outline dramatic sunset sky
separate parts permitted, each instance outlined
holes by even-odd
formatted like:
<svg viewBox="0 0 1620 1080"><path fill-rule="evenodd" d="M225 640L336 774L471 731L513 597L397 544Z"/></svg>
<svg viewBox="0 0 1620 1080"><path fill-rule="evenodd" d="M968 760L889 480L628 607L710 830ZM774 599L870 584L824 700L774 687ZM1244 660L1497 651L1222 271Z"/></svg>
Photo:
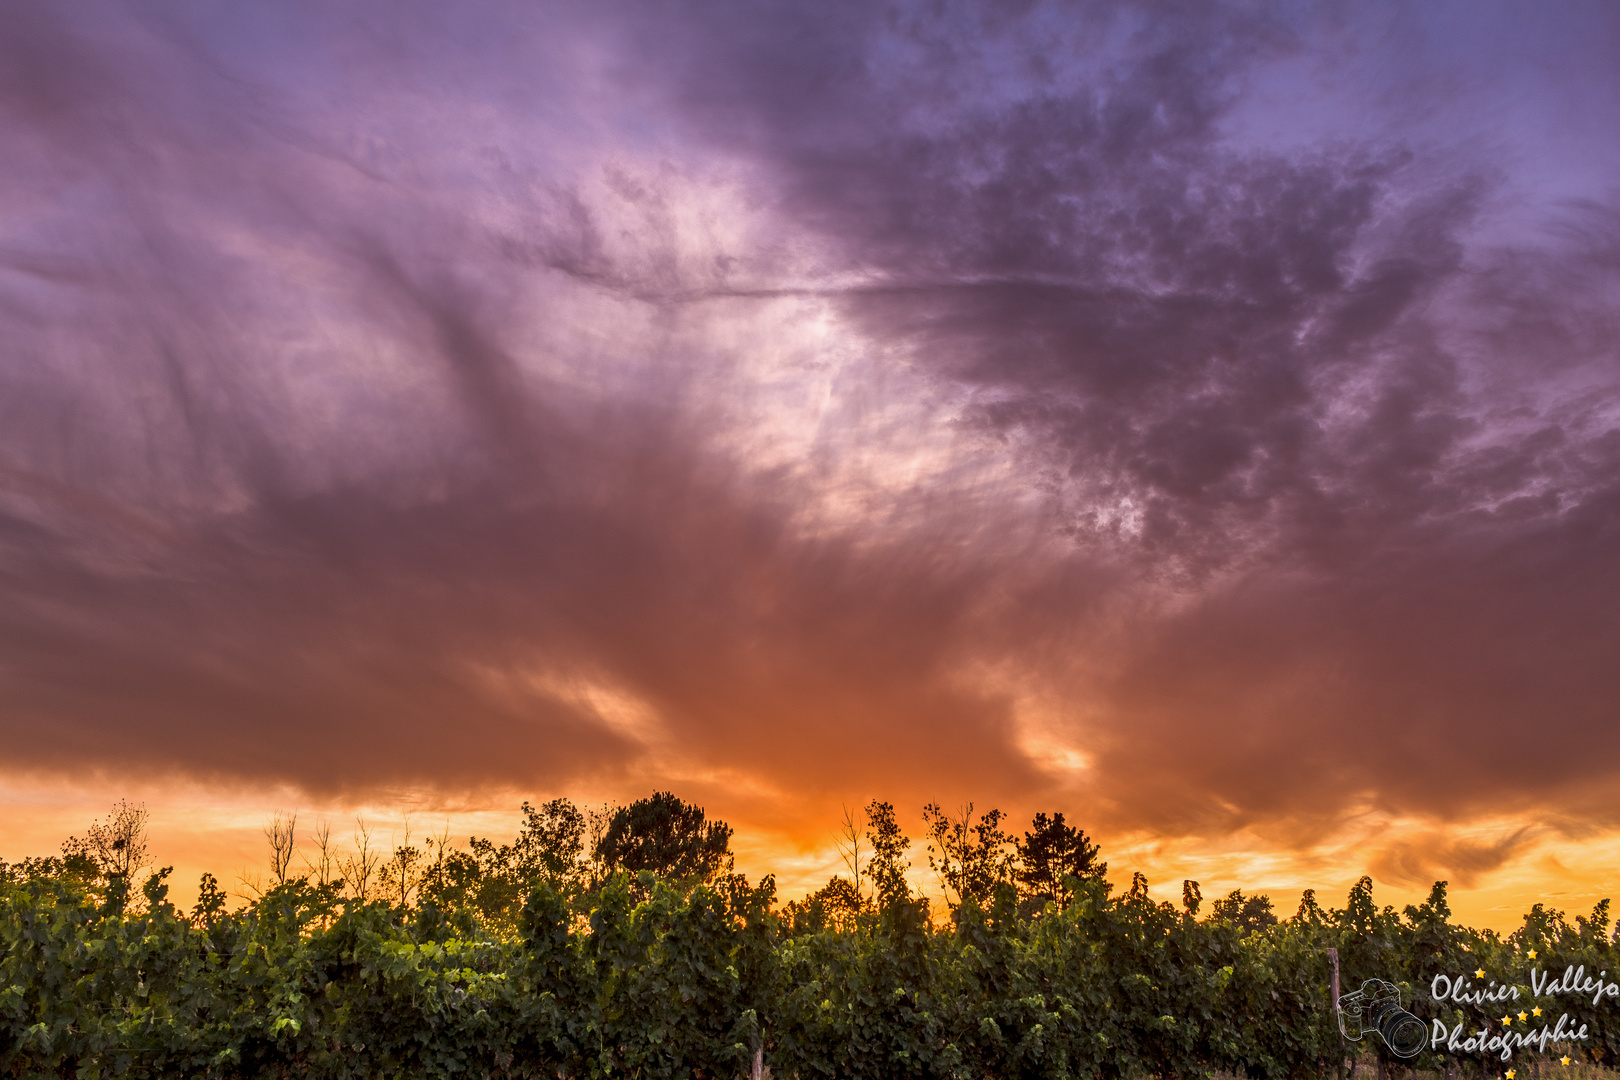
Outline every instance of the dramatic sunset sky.
<svg viewBox="0 0 1620 1080"><path fill-rule="evenodd" d="M445 0L20 2L0 4L0 857L47 854L125 795L152 810L154 855L188 896L204 867L230 882L263 866L262 826L277 809L351 825L511 836L521 799L625 800L665 787L734 824L742 869L778 873L784 897L826 881L841 806L892 799L915 836L923 802L1064 812L1100 839L1117 881L1143 870L1160 898L1179 899L1181 878L1269 891L1286 915L1309 884L1335 905L1363 872L1396 904L1447 877L1466 920L1506 928L1534 901L1579 911L1620 890L1620 4L1595 2L1056 3Z"/></svg>

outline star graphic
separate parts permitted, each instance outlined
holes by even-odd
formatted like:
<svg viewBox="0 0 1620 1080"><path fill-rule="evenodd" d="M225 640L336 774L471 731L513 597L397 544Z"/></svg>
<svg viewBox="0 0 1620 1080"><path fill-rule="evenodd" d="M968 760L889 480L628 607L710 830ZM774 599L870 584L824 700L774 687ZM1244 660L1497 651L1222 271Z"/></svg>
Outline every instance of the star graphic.
<svg viewBox="0 0 1620 1080"><path fill-rule="evenodd" d="M1531 959L1535 959L1537 955L1537 951L1534 949L1532 949L1527 952L1527 957Z"/></svg>
<svg viewBox="0 0 1620 1080"><path fill-rule="evenodd" d="M1526 1012L1521 1011L1518 1015L1518 1019L1522 1022L1526 1020L1528 1015Z"/></svg>
<svg viewBox="0 0 1620 1080"><path fill-rule="evenodd" d="M1505 1015L1500 1019L1504 1026L1510 1026L1512 1022L1512 1015Z"/></svg>
<svg viewBox="0 0 1620 1080"><path fill-rule="evenodd" d="M1561 1064L1566 1066L1570 1064L1571 1059L1567 1054L1561 1058Z"/></svg>
<svg viewBox="0 0 1620 1080"><path fill-rule="evenodd" d="M1484 978L1485 973L1482 967L1476 971L1476 978Z"/></svg>
<svg viewBox="0 0 1620 1080"><path fill-rule="evenodd" d="M1541 1016L1542 1010L1539 1006L1532 1009L1532 1014L1537 1017Z"/></svg>
<svg viewBox="0 0 1620 1080"><path fill-rule="evenodd" d="M1514 1080L1515 1070L1509 1069L1505 1074L1506 1080Z"/></svg>

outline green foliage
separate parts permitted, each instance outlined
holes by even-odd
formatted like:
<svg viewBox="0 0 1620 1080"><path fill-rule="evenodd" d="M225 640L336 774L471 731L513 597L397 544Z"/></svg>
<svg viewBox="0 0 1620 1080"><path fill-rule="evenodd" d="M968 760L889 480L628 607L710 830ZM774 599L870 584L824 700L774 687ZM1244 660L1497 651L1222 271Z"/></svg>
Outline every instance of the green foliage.
<svg viewBox="0 0 1620 1080"><path fill-rule="evenodd" d="M1273 911L1270 899L1264 895L1244 896L1241 889L1234 889L1228 896L1215 900L1211 916L1218 921L1229 923L1245 933L1275 925L1279 922Z"/></svg>
<svg viewBox="0 0 1620 1080"><path fill-rule="evenodd" d="M841 930L851 929L861 915L870 910L870 905L859 893L850 879L835 875L824 887L800 902L790 903L784 913L790 924L805 933L830 927Z"/></svg>
<svg viewBox="0 0 1620 1080"><path fill-rule="evenodd" d="M82 888L91 888L104 881L101 872L93 862L78 853L62 856L26 857L15 864L0 860L0 886L22 884L33 881L62 880L73 882Z"/></svg>
<svg viewBox="0 0 1620 1080"><path fill-rule="evenodd" d="M421 893L425 901L447 910L469 910L493 933L511 933L532 889L544 883L568 898L577 897L585 887L587 866L584 856L585 817L571 801L559 797L537 808L527 802L522 803L523 825L512 844L499 844L484 838L470 837L468 851L450 851L441 841L435 858L422 868Z"/></svg>
<svg viewBox="0 0 1620 1080"><path fill-rule="evenodd" d="M1486 934L1453 924L1444 883L1402 913L1375 904L1370 879L1357 882L1342 909L1326 908L1307 892L1293 918L1278 920L1264 898L1230 893L1200 922L1197 883L1185 882L1180 906L1156 901L1142 876L1121 896L1095 874L1043 882L1043 906L1029 909L1031 872L967 890L942 924L905 885L907 841L887 803L868 808L869 873L883 899L874 905L842 878L807 901L774 908L774 884L714 873L706 883L619 870L588 890L567 807L525 808L525 840L472 852L467 877L426 884L415 906L346 896L341 881L287 880L232 912L215 879L205 876L198 905L187 915L168 902L166 869L148 876L139 888L57 858L0 866L0 1075L260 1078L465 1077L739 1077L760 1056L777 1077L894 1079L1203 1077L1215 1071L1265 1080L1328 1075L1357 1047L1341 1038L1328 996L1328 948L1337 949L1346 990L1373 976L1401 984L1408 1009L1473 1031L1495 1011L1430 1002L1429 979L1484 968L1501 979L1583 965L1590 972L1619 970L1607 901L1579 918L1537 905L1511 935ZM1595 1036L1575 1053L1611 1065L1620 1053L1614 1002L1559 999ZM506 889L521 875L530 880L516 906L485 891L485 869ZM1426 1050L1412 1064L1430 1070L1446 1063Z"/></svg>

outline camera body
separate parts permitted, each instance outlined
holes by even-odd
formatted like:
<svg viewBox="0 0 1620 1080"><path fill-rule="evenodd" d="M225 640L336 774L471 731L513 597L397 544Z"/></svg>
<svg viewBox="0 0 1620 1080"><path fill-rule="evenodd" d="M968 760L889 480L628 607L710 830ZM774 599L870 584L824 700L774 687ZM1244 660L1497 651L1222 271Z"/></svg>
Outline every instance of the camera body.
<svg viewBox="0 0 1620 1080"><path fill-rule="evenodd" d="M1338 1015L1341 1032L1348 1040L1359 1041L1368 1031L1376 1031L1394 1054L1402 1058L1413 1058L1423 1049L1428 1033L1427 1025L1415 1015L1401 1007L1399 988L1385 980L1371 979L1364 982L1360 990L1340 997L1338 1004Z"/></svg>

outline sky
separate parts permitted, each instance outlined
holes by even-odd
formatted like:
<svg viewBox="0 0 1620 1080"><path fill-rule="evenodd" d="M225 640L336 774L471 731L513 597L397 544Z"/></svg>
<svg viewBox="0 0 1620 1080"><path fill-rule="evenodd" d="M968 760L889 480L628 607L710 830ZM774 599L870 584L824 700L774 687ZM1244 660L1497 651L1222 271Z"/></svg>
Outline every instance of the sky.
<svg viewBox="0 0 1620 1080"><path fill-rule="evenodd" d="M0 9L0 857L47 853L125 796L152 810L154 855L184 878L253 876L273 811L381 828L511 835L522 799L626 800L667 788L735 825L740 866L798 896L834 872L841 809L886 798L917 836L923 803L1063 813L1100 840L1116 878L1141 870L1166 899L1183 879L1270 892L1286 915L1307 885L1335 903L1362 873L1393 903L1447 879L1464 918L1508 929L1533 902L1581 911L1620 888L1620 91L1620 9L1611 3L839 2L84 2L23 0Z"/></svg>

